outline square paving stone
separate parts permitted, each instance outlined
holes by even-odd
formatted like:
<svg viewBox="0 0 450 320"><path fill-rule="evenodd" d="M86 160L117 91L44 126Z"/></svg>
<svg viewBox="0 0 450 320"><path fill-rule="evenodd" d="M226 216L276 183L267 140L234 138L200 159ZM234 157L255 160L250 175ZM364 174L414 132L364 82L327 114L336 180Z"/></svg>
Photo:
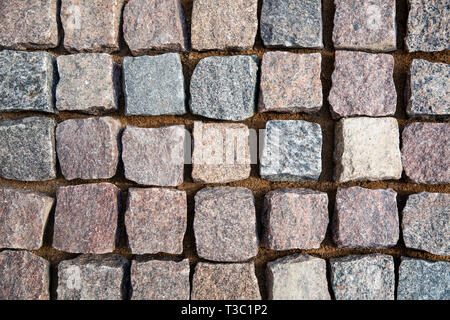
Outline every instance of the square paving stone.
<svg viewBox="0 0 450 320"><path fill-rule="evenodd" d="M322 35L322 23L321 0L265 0L263 3L261 17L261 37L265 46L270 47L305 48L314 48L318 49L323 48Z"/></svg>
<svg viewBox="0 0 450 320"><path fill-rule="evenodd" d="M19 50L34 49L44 49L53 48L58 45L57 0L23 0L19 1L13 0L2 0L0 7L0 47Z"/></svg>
<svg viewBox="0 0 450 320"><path fill-rule="evenodd" d="M256 103L257 76L258 68L258 60L256 56L249 56L238 55L234 56L220 56L208 57L200 60L193 72L190 84L190 109L193 114L213 119L239 121L252 117L254 114Z"/></svg>
<svg viewBox="0 0 450 320"><path fill-rule="evenodd" d="M38 250L43 244L43 238L48 216L53 205L53 198L40 193L24 190L16 189L5 187L0 187L0 248L8 248L34 250Z"/></svg>
<svg viewBox="0 0 450 320"><path fill-rule="evenodd" d="M54 56L46 52L24 52L8 50L0 51L0 112L41 111L39 112L54 113L54 96L53 91L56 69L54 68L55 60Z"/></svg>
<svg viewBox="0 0 450 320"><path fill-rule="evenodd" d="M56 121L46 117L29 117L14 120L8 119L0 120L0 176L4 178L23 181L44 181L56 178L56 172L55 129Z"/></svg>
<svg viewBox="0 0 450 320"><path fill-rule="evenodd" d="M272 190L265 195L264 208L264 241L266 248L274 250L307 249L319 248L325 236L329 220L328 217L328 195L324 192L319 192L311 189L289 188Z"/></svg>
<svg viewBox="0 0 450 320"><path fill-rule="evenodd" d="M328 285L326 275L326 264L325 260L302 254L297 254L278 259L267 264L267 282L269 299L274 300L330 300L331 298L328 289Z"/></svg>
<svg viewBox="0 0 450 320"><path fill-rule="evenodd" d="M333 40L335 49L343 49L366 50L381 52L392 51L396 50L396 24L395 20L396 14L396 0L373 0L369 1L351 0L335 0L336 9L334 20Z"/></svg>
<svg viewBox="0 0 450 320"><path fill-rule="evenodd" d="M333 118L337 118L355 116L371 116L376 117L380 116L393 115L396 110L397 96L393 77L394 67L394 56L387 54L374 54L361 52L343 51L336 51L335 60L335 68L332 77L332 87L328 99L331 106L331 111Z"/></svg>
<svg viewBox="0 0 450 320"><path fill-rule="evenodd" d="M0 253L0 300L50 300L49 283L50 263L44 259L29 252L23 251L4 251Z"/></svg>
<svg viewBox="0 0 450 320"><path fill-rule="evenodd" d="M144 128L127 126L122 136L122 158L125 169L125 176L127 179L143 185L170 186L177 186L183 183L184 165L184 142L186 133L184 125L178 125L159 128Z"/></svg>
<svg viewBox="0 0 450 320"><path fill-rule="evenodd" d="M254 44L258 28L258 19L257 14L258 0L197 0L193 2L191 32L192 49L197 50L229 50L245 50L252 49Z"/></svg>
<svg viewBox="0 0 450 320"><path fill-rule="evenodd" d="M77 111L90 114L99 114L116 111L118 110L119 82L119 72L118 67L114 62L112 56L103 53L97 54L85 54L66 55L59 56L57 60L59 76L59 80L56 91L56 106L59 111Z"/></svg>
<svg viewBox="0 0 450 320"><path fill-rule="evenodd" d="M260 161L260 174L263 179L274 181L294 181L298 182L311 181L317 181L322 171L322 133L320 125L316 123L299 120L271 120L266 122L266 129L264 135L262 154Z"/></svg>
<svg viewBox="0 0 450 320"><path fill-rule="evenodd" d="M249 130L247 126L243 124L225 123L203 123L196 120L193 131L194 147L192 158L192 177L194 181L204 183L224 183L247 179L250 175L251 166L249 136Z"/></svg>
<svg viewBox="0 0 450 320"><path fill-rule="evenodd" d="M397 193L391 189L376 189L372 190L359 187L350 187L348 188L338 188L336 195L336 202L332 228L334 242L340 248L362 248L371 249L392 247L396 244L399 238L399 217L396 199Z"/></svg>
<svg viewBox="0 0 450 320"><path fill-rule="evenodd" d="M403 131L402 136L402 160L406 175L409 180L414 183L433 184L445 184L450 182L450 159L448 155L448 150L450 150L450 123L422 123L418 122L416 123L408 124Z"/></svg>
<svg viewBox="0 0 450 320"><path fill-rule="evenodd" d="M97 1L87 0L61 0L61 20L64 31L64 47L71 52L104 52L111 53L119 50L119 33L122 9L124 0Z"/></svg>
<svg viewBox="0 0 450 320"><path fill-rule="evenodd" d="M340 258L330 259L331 267L331 281L336 300L394 300L395 277L394 270L394 262L392 256L381 254L372 254L370 255L353 255Z"/></svg>
<svg viewBox="0 0 450 320"><path fill-rule="evenodd" d="M99 254L112 252L115 249L118 232L119 196L120 191L115 185L108 183L101 183L97 184L90 184L62 187L58 188L56 195L57 201L55 215L53 242L53 247L58 250L73 253L97 253Z"/></svg>
<svg viewBox="0 0 450 320"><path fill-rule="evenodd" d="M195 206L194 229L197 253L201 257L208 260L225 262L241 261L245 261L257 255L258 251L258 239L256 221L256 216L253 193L249 189L237 187L217 187L213 188L205 188L199 191L195 196Z"/></svg>
<svg viewBox="0 0 450 320"><path fill-rule="evenodd" d="M318 112L322 106L322 85L320 77L321 71L321 57L320 53L306 54L299 54L277 51L265 53L262 60L260 89L259 96L259 112L265 112L270 111L294 113L299 112L304 112L309 113Z"/></svg>
<svg viewBox="0 0 450 320"><path fill-rule="evenodd" d="M190 300L190 284L189 280L190 270L189 261L186 259L180 262L168 261L161 261L153 260L146 262L133 261L131 268L131 300Z"/></svg>
<svg viewBox="0 0 450 320"><path fill-rule="evenodd" d="M181 115L186 113L185 98L185 84L180 56L176 53L169 53L155 56L129 57L125 57L123 63L124 74L123 81L125 96L125 115L145 115L149 116L164 115Z"/></svg>
<svg viewBox="0 0 450 320"><path fill-rule="evenodd" d="M185 51L189 49L189 43L185 19L182 6L180 0L130 0L125 6L123 14L124 23L123 26L124 38L133 55L145 54L155 50Z"/></svg>
<svg viewBox="0 0 450 320"><path fill-rule="evenodd" d="M403 210L402 229L403 233L403 237L406 247L427 251L437 255L450 256L450 194L440 193L434 193L422 192L422 193L410 195Z"/></svg>
<svg viewBox="0 0 450 320"><path fill-rule="evenodd" d="M199 262L196 266L192 285L192 300L260 300L261 296L259 291L258 282L255 273L255 267L253 263L233 264L212 264Z"/></svg>
<svg viewBox="0 0 450 320"><path fill-rule="evenodd" d="M82 255L72 260L66 260L59 263L58 270L57 296L58 300L124 300L127 295L129 276L127 275L129 268L129 261L121 255L112 254L103 256L97 255Z"/></svg>
<svg viewBox="0 0 450 320"><path fill-rule="evenodd" d="M394 179L400 179L402 172L402 164L399 144L400 144L398 123L396 119L391 117L381 118L358 117L354 118L342 119L336 124L335 135L335 143L334 158L336 166L335 169L335 181L339 182L356 181L370 181Z"/></svg>
<svg viewBox="0 0 450 320"><path fill-rule="evenodd" d="M399 277L397 299L402 300L450 300L450 262L441 261L437 262L402 257L399 269Z"/></svg>
<svg viewBox="0 0 450 320"><path fill-rule="evenodd" d="M154 188L143 189L133 188L129 188L128 195L127 208L125 214L125 223L128 236L128 240L131 251L135 254L153 254L161 252L175 254L181 254L183 251L183 240L187 226L187 205L186 192L172 189Z"/></svg>

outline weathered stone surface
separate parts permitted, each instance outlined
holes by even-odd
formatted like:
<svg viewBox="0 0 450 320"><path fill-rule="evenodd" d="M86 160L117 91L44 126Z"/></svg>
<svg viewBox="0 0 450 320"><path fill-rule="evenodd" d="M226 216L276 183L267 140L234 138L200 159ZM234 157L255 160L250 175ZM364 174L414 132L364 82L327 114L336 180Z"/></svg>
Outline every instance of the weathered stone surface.
<svg viewBox="0 0 450 320"><path fill-rule="evenodd" d="M117 66L114 62L112 56L104 53L96 54L85 54L66 55L62 55L57 58L59 76L59 80L56 91L56 106L59 111L77 111L92 114L98 114L116 111L118 109L119 81L119 71Z"/></svg>
<svg viewBox="0 0 450 320"><path fill-rule="evenodd" d="M213 1L207 0L196 0L193 5L191 31L192 48L195 50L212 50L217 49L224 50L228 49L237 50L244 50L251 49L254 44L258 26L257 8L258 4L258 0L217 0Z"/></svg>
<svg viewBox="0 0 450 320"><path fill-rule="evenodd" d="M185 129L184 125L177 125L159 128L143 128L127 126L122 136L122 158L125 169L125 177L139 184L147 185L168 186L176 186L183 183L184 163L184 151Z"/></svg>
<svg viewBox="0 0 450 320"><path fill-rule="evenodd" d="M126 271L129 267L129 261L121 255L112 254L107 256L93 255L82 255L72 260L66 260L59 263L58 268L58 279L57 296L58 300L122 300L126 298L129 278Z"/></svg>
<svg viewBox="0 0 450 320"><path fill-rule="evenodd" d="M336 125L334 159L336 164L335 171L335 179L337 182L358 181L362 181L366 180L371 181L393 179L401 179L402 167L401 156L399 146L399 130L396 118L378 118L358 117L356 118L341 119Z"/></svg>
<svg viewBox="0 0 450 320"><path fill-rule="evenodd" d="M374 54L361 52L343 51L336 51L335 60L335 68L332 77L332 87L328 99L331 106L331 111L333 118L337 118L355 116L379 116L394 115L396 108L397 96L393 77L394 65L394 59L392 55L384 54Z"/></svg>
<svg viewBox="0 0 450 320"><path fill-rule="evenodd" d="M394 300L395 277L394 272L394 262L392 257L384 254L372 254L368 255L353 255L341 258L330 259L331 267L331 280L334 293L337 300Z"/></svg>
<svg viewBox="0 0 450 320"><path fill-rule="evenodd" d="M255 273L255 268L253 263L234 264L210 264L201 262L197 264L193 278L192 296L190 297L194 300L261 300L257 279Z"/></svg>
<svg viewBox="0 0 450 320"><path fill-rule="evenodd" d="M141 262L133 261L131 269L131 300L190 300L190 287L189 276L190 272L189 261L186 259L180 262L168 261L161 261L153 260L146 262Z"/></svg>
<svg viewBox="0 0 450 320"><path fill-rule="evenodd" d="M185 19L180 0L131 0L125 6L123 14L124 23L123 26L124 38L133 55L145 54L155 50L185 51L189 49L189 43Z"/></svg>
<svg viewBox="0 0 450 320"><path fill-rule="evenodd" d="M403 257L399 269L399 278L397 298L399 300L450 300L450 262L435 262Z"/></svg>
<svg viewBox="0 0 450 320"><path fill-rule="evenodd" d="M214 119L240 121L252 117L255 110L257 82L258 60L256 56L248 56L238 55L236 56L217 56L205 58L199 61L193 73L190 84L190 95L191 93L190 108L192 113L201 116Z"/></svg>
<svg viewBox="0 0 450 320"><path fill-rule="evenodd" d="M396 25L395 21L396 13L396 5L395 0L374 0L370 1L350 0L335 0L336 9L334 21L333 40L335 48L340 49L368 50L382 52L396 50Z"/></svg>
<svg viewBox="0 0 450 320"><path fill-rule="evenodd" d="M253 194L250 190L245 188L219 187L213 188L205 188L199 191L195 196L195 207L194 228L197 252L200 257L210 260L217 261L245 261L257 255L258 249L258 239L256 227L256 217Z"/></svg>
<svg viewBox="0 0 450 320"><path fill-rule="evenodd" d="M124 0L99 1L85 0L62 0L61 5L61 20L64 31L64 47L71 52L105 52L109 53L119 50L119 32L122 9Z"/></svg>
<svg viewBox="0 0 450 320"><path fill-rule="evenodd" d="M194 147L192 158L192 177L194 181L204 183L224 183L246 179L250 176L251 165L249 139L249 130L246 125L235 123L203 123L196 120L193 131Z"/></svg>
<svg viewBox="0 0 450 320"><path fill-rule="evenodd" d="M57 200L55 215L53 242L53 247L58 250L74 253L97 253L99 254L112 252L115 248L118 231L118 217L119 211L118 207L119 195L120 190L114 185L109 183L100 183L98 184L90 184L62 187L58 188L56 196Z"/></svg>
<svg viewBox="0 0 450 320"><path fill-rule="evenodd" d="M162 252L174 254L181 254L183 251L183 240L187 225L187 205L186 192L172 189L154 188L143 189L133 188L128 189L128 196L127 207L125 215L125 223L128 236L129 247L134 254L152 254Z"/></svg>
<svg viewBox="0 0 450 320"><path fill-rule="evenodd" d="M24 0L20 1L12 0L2 0L0 7L0 41L0 48L6 48L19 50L32 49L42 49L53 48L58 45L57 5L58 0Z"/></svg>
<svg viewBox="0 0 450 320"><path fill-rule="evenodd" d="M0 120L0 176L7 179L11 179L23 181L42 181L54 179L56 176L56 171L55 167L56 163L55 140L54 134L56 122L53 119L45 117L29 117L14 120L6 119Z"/></svg>
<svg viewBox="0 0 450 320"><path fill-rule="evenodd" d="M322 147L322 134L320 125L316 123L299 120L271 120L266 122L266 130L264 136L262 155L260 162L260 174L263 179L267 179L273 181L318 181L322 168L322 161L321 157Z"/></svg>
<svg viewBox="0 0 450 320"><path fill-rule="evenodd" d="M427 251L439 255L450 256L450 194L421 192L423 193L410 195L403 211L402 227L404 243L407 247Z"/></svg>
<svg viewBox="0 0 450 320"><path fill-rule="evenodd" d="M267 280L269 299L274 300L331 300L326 277L326 264L325 260L307 255L297 254L278 259L267 264Z"/></svg>
<svg viewBox="0 0 450 320"><path fill-rule="evenodd" d="M49 285L49 275L50 263L44 259L25 251L4 251L0 253L0 300L50 300Z"/></svg>
<svg viewBox="0 0 450 320"><path fill-rule="evenodd" d="M109 117L98 117L100 118L70 119L59 123L56 130L56 143L58 158L62 173L67 180L79 179L108 179L115 175L119 159L119 134L121 129L121 125L120 121Z"/></svg>
<svg viewBox="0 0 450 320"><path fill-rule="evenodd" d="M325 237L328 224L328 198L327 193L315 191L311 189L289 188L272 190L265 195L264 208L264 242L266 247L273 250L308 249L319 248Z"/></svg>
<svg viewBox="0 0 450 320"><path fill-rule="evenodd" d="M8 248L34 250L39 249L43 243L43 236L48 216L53 205L53 198L40 193L5 187L0 187L0 248Z"/></svg>
<svg viewBox="0 0 450 320"><path fill-rule="evenodd" d="M310 48L323 48L322 37L322 23L321 0L265 0L263 3L261 17L261 37L266 47Z"/></svg>
<svg viewBox="0 0 450 320"><path fill-rule="evenodd" d="M124 79L123 83L126 103L125 110L126 115L181 115L186 113L185 98L185 85L180 56L176 53L169 53L155 56L129 57L125 57L123 63L124 75Z"/></svg>
<svg viewBox="0 0 450 320"><path fill-rule="evenodd" d="M431 117L450 116L450 65L445 63L433 63L420 59L413 59L409 74L407 91L409 98L407 109L408 115L412 117Z"/></svg>
<svg viewBox="0 0 450 320"><path fill-rule="evenodd" d="M447 1L443 0L409 0L409 13L406 40L405 38L406 47L409 52L423 51L428 52L448 50L450 49L450 31L448 19L450 15L450 7Z"/></svg>
<svg viewBox="0 0 450 320"><path fill-rule="evenodd" d="M5 50L0 52L0 112L25 111L38 111L50 113L54 113L53 91L54 81L54 66L55 58L50 54L46 52L24 52Z"/></svg>
<svg viewBox="0 0 450 320"><path fill-rule="evenodd" d="M418 123L407 124L402 134L402 162L406 175L412 183L444 184L450 182L450 159L448 156L448 151L450 148L450 123Z"/></svg>
<svg viewBox="0 0 450 320"><path fill-rule="evenodd" d="M320 76L321 72L321 57L320 53L306 54L297 54L286 52L277 51L265 53L262 60L260 89L259 96L259 112L273 111L294 113L299 112L303 112L310 113L319 111L322 105L323 96Z"/></svg>

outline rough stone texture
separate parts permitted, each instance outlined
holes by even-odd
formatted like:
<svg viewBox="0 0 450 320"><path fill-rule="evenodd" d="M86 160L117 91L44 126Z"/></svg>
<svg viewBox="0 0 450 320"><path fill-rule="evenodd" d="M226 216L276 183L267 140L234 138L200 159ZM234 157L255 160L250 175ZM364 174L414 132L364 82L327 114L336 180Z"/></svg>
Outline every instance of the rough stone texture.
<svg viewBox="0 0 450 320"><path fill-rule="evenodd" d="M84 54L62 55L57 58L59 76L59 80L56 91L56 106L59 111L77 111L90 114L101 114L118 110L119 80L119 71L111 56L107 54L102 53L98 54Z"/></svg>
<svg viewBox="0 0 450 320"><path fill-rule="evenodd" d="M257 279L255 275L255 268L253 263L233 264L210 264L201 262L197 264L193 278L192 291L192 300L261 300Z"/></svg>
<svg viewBox="0 0 450 320"><path fill-rule="evenodd" d="M252 117L255 110L257 82L258 60L256 56L249 56L237 55L235 56L221 56L208 57L200 60L193 73L190 84L190 95L191 93L190 108L192 113L201 116L214 119L240 121Z"/></svg>
<svg viewBox="0 0 450 320"><path fill-rule="evenodd" d="M125 97L125 115L181 115L186 113L185 98L185 84L180 56L176 53L168 53L155 56L129 57L125 57L123 62L124 76L123 82Z"/></svg>
<svg viewBox="0 0 450 320"><path fill-rule="evenodd" d="M422 192L418 194L410 195L403 211L402 227L404 243L407 247L426 251L434 254L441 255L450 256L450 194Z"/></svg>
<svg viewBox="0 0 450 320"><path fill-rule="evenodd" d="M335 68L332 77L332 87L328 99L331 106L331 111L333 118L337 118L355 116L379 116L394 115L396 110L397 96L393 77L394 67L394 56L386 54L374 54L361 52L343 51L336 51L335 60Z"/></svg>
<svg viewBox="0 0 450 320"><path fill-rule="evenodd" d="M333 239L336 245L340 248L364 248L371 249L392 247L396 244L399 238L399 217L396 199L397 193L391 189L367 189L356 186L348 188L338 188L336 195L336 201L332 227L333 233Z"/></svg>
<svg viewBox="0 0 450 320"><path fill-rule="evenodd" d="M406 40L405 38L406 47L409 52L423 51L428 52L448 50L450 49L450 30L448 17L450 16L450 6L447 0L409 0L409 13Z"/></svg>
<svg viewBox="0 0 450 320"><path fill-rule="evenodd" d="M407 93L409 97L407 108L408 115L412 117L439 117L450 116L450 65L443 63L433 63L420 59L413 59L409 73Z"/></svg>
<svg viewBox="0 0 450 320"><path fill-rule="evenodd" d="M54 202L52 198L40 193L5 187L0 187L0 248L8 248L34 250L39 249L43 243L43 237L47 219Z"/></svg>
<svg viewBox="0 0 450 320"><path fill-rule="evenodd" d="M54 113L53 91L55 72L54 67L55 57L47 52L24 52L5 50L0 52L0 112L38 111L50 113Z"/></svg>
<svg viewBox="0 0 450 320"><path fill-rule="evenodd" d="M56 130L56 143L59 163L63 174L66 180L81 179L108 179L115 175L119 159L119 134L121 129L121 125L120 121L109 117L98 117L100 118L70 119L59 123Z"/></svg>
<svg viewBox="0 0 450 320"><path fill-rule="evenodd" d="M123 14L124 23L123 26L124 38L133 55L145 54L155 50L185 51L189 49L189 43L185 19L180 0L131 0L125 6Z"/></svg>
<svg viewBox="0 0 450 320"><path fill-rule="evenodd" d="M0 7L0 48L6 48L19 50L34 49L42 49L53 48L58 45L57 5L58 0L23 0L19 1L13 0L2 0Z"/></svg>
<svg viewBox="0 0 450 320"><path fill-rule="evenodd" d="M0 176L7 179L11 179L23 181L42 181L54 179L56 176L56 171L55 167L56 163L55 140L54 134L56 122L53 119L45 117L29 117L14 120L6 119L0 120Z"/></svg>
<svg viewBox="0 0 450 320"><path fill-rule="evenodd" d="M352 0L334 0L336 7L334 22L334 28L332 37L335 48L340 49L368 50L373 51L392 51L396 50L396 24L395 20L396 12L396 5L395 0L372 0L368 1Z"/></svg>
<svg viewBox="0 0 450 320"><path fill-rule="evenodd" d="M316 123L299 120L271 120L266 122L266 129L262 146L262 156L260 160L260 174L263 179L274 181L295 181L299 182L308 181L318 181L322 168L322 161L321 157L322 149L322 133L320 125Z"/></svg>
<svg viewBox="0 0 450 320"><path fill-rule="evenodd" d="M174 254L181 254L183 251L183 240L187 225L187 203L186 192L171 189L155 188L146 189L130 188L128 191L128 198L127 207L125 215L125 223L128 236L128 241L131 251L135 254L152 254L162 252Z"/></svg>
<svg viewBox="0 0 450 320"><path fill-rule="evenodd" d="M129 268L129 261L121 255L112 254L107 256L89 255L82 255L72 260L61 261L58 266L58 279L57 296L58 300L122 300L126 298L128 283L127 269Z"/></svg>
<svg viewBox="0 0 450 320"><path fill-rule="evenodd" d="M119 211L118 204L120 191L115 185L108 183L101 183L97 184L90 184L62 187L58 188L56 195L57 201L55 216L53 242L53 247L58 250L74 253L97 253L99 254L112 252L115 248L118 231L118 217Z"/></svg>
<svg viewBox="0 0 450 320"><path fill-rule="evenodd" d="M362 181L366 180L370 181L394 179L400 179L402 172L402 164L399 146L399 128L396 118L378 118L358 117L356 118L341 119L336 125L335 140L334 159L336 164L335 171L335 181L339 182L356 181Z"/></svg>
<svg viewBox="0 0 450 320"><path fill-rule="evenodd" d="M42 258L25 251L4 251L0 253L0 300L50 300L49 285L49 275L50 263Z"/></svg>
<svg viewBox="0 0 450 320"><path fill-rule="evenodd" d="M264 208L264 242L266 247L273 250L308 249L319 248L325 237L329 220L328 217L328 198L327 193L315 191L311 189L290 188L272 190L265 195Z"/></svg>
<svg viewBox="0 0 450 320"><path fill-rule="evenodd" d="M297 254L278 259L267 264L267 282L269 299L274 300L330 300L331 298L328 289L328 285L326 275L326 264L325 260L307 255Z"/></svg>
<svg viewBox="0 0 450 320"><path fill-rule="evenodd" d="M111 53L119 50L119 33L122 9L124 0L97 1L87 0L61 0L61 20L64 31L64 47L71 52L104 52Z"/></svg>
<svg viewBox="0 0 450 320"><path fill-rule="evenodd" d="M448 150L450 150L450 123L418 123L407 124L402 134L402 161L406 176L414 183L443 184L450 182L450 159L448 155Z"/></svg>
<svg viewBox="0 0 450 320"><path fill-rule="evenodd" d="M394 300L395 277L394 272L394 262L392 257L384 254L371 254L369 255L353 255L341 258L334 259L330 259L331 267L331 280L334 293L337 300Z"/></svg>
<svg viewBox="0 0 450 320"><path fill-rule="evenodd" d="M216 49L223 50L229 49L234 50L243 50L252 49L258 28L257 8L258 4L258 0L217 0L213 1L207 0L196 0L193 5L191 31L192 48L195 50L212 50Z"/></svg>
<svg viewBox="0 0 450 320"><path fill-rule="evenodd" d="M197 252L199 256L205 259L216 261L245 261L257 255L258 251L258 237L256 227L256 216L253 193L247 188L218 187L213 188L205 188L199 191L195 196L195 207L194 228Z"/></svg>
<svg viewBox="0 0 450 320"><path fill-rule="evenodd" d="M189 261L186 259L180 262L168 261L161 261L153 260L146 262L139 262L133 261L131 269L131 300L190 300L190 287L189 276L190 272Z"/></svg>
<svg viewBox="0 0 450 320"><path fill-rule="evenodd" d="M250 176L251 166L249 138L249 130L247 126L243 124L225 123L203 123L196 120L193 131L194 147L192 158L192 177L194 181L204 183L224 183L246 179Z"/></svg>
<svg viewBox="0 0 450 320"><path fill-rule="evenodd" d="M183 183L184 164L184 151L185 129L184 125L178 125L159 128L143 128L127 126L122 136L122 158L125 169L125 177L130 180L142 185L172 186L176 186Z"/></svg>
<svg viewBox="0 0 450 320"><path fill-rule="evenodd" d="M318 49L323 48L322 35L322 23L321 0L265 0L263 3L261 17L261 37L265 46L270 47L309 48L314 48Z"/></svg>
<svg viewBox="0 0 450 320"><path fill-rule="evenodd" d="M261 69L261 76L259 96L259 112L273 111L294 113L299 112L305 112L307 113L318 112L322 106L323 95L322 94L322 85L320 77L321 71L321 57L320 53L306 54L297 54L286 52L277 51L264 53Z"/></svg>

